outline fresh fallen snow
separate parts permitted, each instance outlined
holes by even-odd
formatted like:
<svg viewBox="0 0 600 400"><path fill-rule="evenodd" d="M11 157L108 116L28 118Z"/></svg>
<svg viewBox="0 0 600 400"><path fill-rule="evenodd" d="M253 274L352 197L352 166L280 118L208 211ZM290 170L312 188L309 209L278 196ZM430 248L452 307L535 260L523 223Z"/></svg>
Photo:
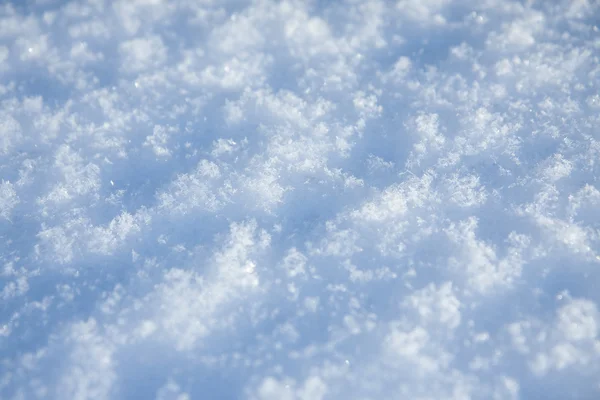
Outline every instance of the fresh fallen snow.
<svg viewBox="0 0 600 400"><path fill-rule="evenodd" d="M296 1L82 0L78 1L7 1L0 6L0 398L5 399L227 399L285 400L366 399L600 399L600 97L600 3L592 0L521 1L503 0Z"/></svg>

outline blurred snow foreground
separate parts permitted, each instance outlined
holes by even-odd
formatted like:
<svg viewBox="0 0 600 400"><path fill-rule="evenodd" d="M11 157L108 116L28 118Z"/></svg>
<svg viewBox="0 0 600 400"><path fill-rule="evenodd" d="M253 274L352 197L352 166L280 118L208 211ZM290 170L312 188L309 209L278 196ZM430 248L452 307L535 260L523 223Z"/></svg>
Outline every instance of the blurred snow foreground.
<svg viewBox="0 0 600 400"><path fill-rule="evenodd" d="M509 0L291 1L132 0L30 1L2 2L0 10L0 398L4 399L303 399L599 399L600 387L600 3L594 0L518 1Z"/></svg>

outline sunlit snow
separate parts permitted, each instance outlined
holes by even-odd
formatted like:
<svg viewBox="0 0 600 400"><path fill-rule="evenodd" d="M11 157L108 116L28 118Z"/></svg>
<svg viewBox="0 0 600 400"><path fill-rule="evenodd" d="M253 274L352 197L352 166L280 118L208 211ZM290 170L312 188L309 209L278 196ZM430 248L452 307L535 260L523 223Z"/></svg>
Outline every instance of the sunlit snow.
<svg viewBox="0 0 600 400"><path fill-rule="evenodd" d="M11 0L0 4L0 399L248 399L252 400L433 399L600 399L600 2L593 0L343 0L335 1L297 0Z"/></svg>

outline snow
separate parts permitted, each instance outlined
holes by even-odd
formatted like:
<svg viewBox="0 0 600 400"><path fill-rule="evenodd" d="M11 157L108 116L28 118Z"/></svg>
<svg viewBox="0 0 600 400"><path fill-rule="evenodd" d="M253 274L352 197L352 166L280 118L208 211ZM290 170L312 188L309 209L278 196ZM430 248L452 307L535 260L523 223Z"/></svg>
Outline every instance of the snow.
<svg viewBox="0 0 600 400"><path fill-rule="evenodd" d="M528 1L498 0L299 1L71 0L2 3L0 15L0 399L392 399L600 399L600 191L599 182L600 70L598 26L600 3L587 0Z"/></svg>

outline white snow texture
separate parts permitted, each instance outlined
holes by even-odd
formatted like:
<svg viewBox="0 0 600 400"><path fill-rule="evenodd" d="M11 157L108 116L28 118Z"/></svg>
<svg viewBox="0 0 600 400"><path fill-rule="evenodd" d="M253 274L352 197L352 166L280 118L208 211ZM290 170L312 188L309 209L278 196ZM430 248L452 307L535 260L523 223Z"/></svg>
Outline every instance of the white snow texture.
<svg viewBox="0 0 600 400"><path fill-rule="evenodd" d="M593 0L8 0L0 3L0 399L73 399L426 400L600 399L600 2Z"/></svg>

